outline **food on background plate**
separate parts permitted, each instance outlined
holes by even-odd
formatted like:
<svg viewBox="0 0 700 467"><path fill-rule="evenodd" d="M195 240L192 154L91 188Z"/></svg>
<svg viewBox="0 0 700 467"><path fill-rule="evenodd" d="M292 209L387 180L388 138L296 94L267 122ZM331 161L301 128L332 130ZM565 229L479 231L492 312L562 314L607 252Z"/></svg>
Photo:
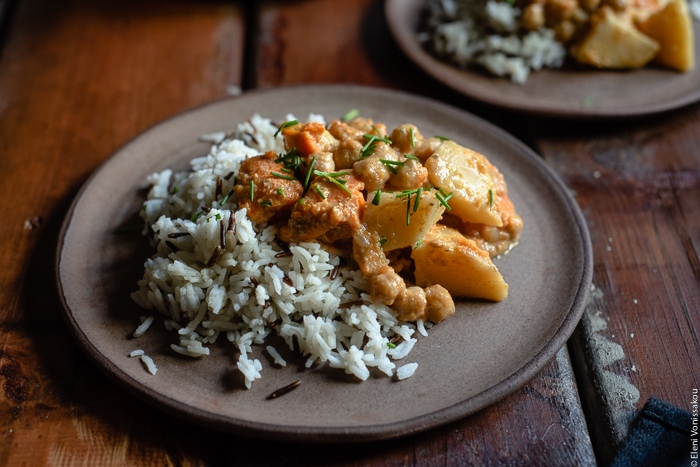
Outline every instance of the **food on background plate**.
<svg viewBox="0 0 700 467"><path fill-rule="evenodd" d="M151 188L141 213L157 252L145 265L145 274L132 298L142 307L164 313L166 328L178 331L179 343L171 346L174 351L194 358L209 354L209 348L222 334L240 350L237 365L248 387L261 376L262 364L249 356L254 344L261 344L274 331L290 349L305 356L307 368L319 361L366 380L371 366L392 377L397 361L405 357L416 342L415 331L427 336L426 329L455 313L454 296L503 301L509 288L490 258L506 252L516 244L523 224L508 197L502 174L483 156L443 137L424 138L416 126L406 123L388 133L384 124L358 117L332 121L328 126L321 115L310 115L308 123L299 123L291 114L279 128L258 115L239 125L233 135L213 134L206 137L214 143L208 155L190 161L193 170L174 174L170 169L149 176ZM287 365L277 349L268 345L267 350L277 365ZM407 364L397 377L402 379L413 374L417 365ZM154 319L145 317L136 334L142 335Z"/></svg>
<svg viewBox="0 0 700 467"><path fill-rule="evenodd" d="M544 67L561 68L568 53L577 62L601 68L621 69L642 67L651 62L683 72L694 68L694 44L691 14L700 22L700 0L431 0L427 4L428 16L425 30L417 36L434 53L463 68L478 64L497 76L506 76L516 83L524 84L530 72Z"/></svg>

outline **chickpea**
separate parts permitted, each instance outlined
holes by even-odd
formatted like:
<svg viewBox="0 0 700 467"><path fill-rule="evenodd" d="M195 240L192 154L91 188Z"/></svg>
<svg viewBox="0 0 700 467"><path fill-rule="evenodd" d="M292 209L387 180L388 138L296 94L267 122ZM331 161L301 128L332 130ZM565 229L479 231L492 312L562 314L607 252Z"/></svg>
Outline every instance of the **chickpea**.
<svg viewBox="0 0 700 467"><path fill-rule="evenodd" d="M545 25L545 21L544 8L542 4L534 3L527 6L523 11L521 19L521 23L523 27L529 30L535 30L539 29Z"/></svg>

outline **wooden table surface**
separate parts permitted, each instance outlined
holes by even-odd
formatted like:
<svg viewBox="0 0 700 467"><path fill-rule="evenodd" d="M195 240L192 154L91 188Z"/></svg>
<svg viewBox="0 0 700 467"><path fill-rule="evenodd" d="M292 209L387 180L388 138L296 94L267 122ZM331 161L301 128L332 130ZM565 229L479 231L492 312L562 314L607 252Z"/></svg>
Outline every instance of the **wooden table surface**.
<svg viewBox="0 0 700 467"><path fill-rule="evenodd" d="M0 465L536 465L609 465L635 414L652 395L689 411L691 391L700 385L700 104L637 121L594 123L566 122L503 112L464 98L434 81L404 58L388 33L381 0L328 0L244 2L206 1L0 0L2 50L0 60L0 205L3 242L0 269ZM500 125L533 147L565 179L589 222L594 251L594 289L581 323L568 344L531 382L502 401L470 417L415 436L365 444L304 445L245 439L205 429L161 413L139 401L111 382L77 349L62 319L54 280L54 260L58 233L70 203L91 172L123 143L157 122L182 110L226 96L237 86L244 90L298 83L353 83L399 89L426 95L467 110Z"/></svg>

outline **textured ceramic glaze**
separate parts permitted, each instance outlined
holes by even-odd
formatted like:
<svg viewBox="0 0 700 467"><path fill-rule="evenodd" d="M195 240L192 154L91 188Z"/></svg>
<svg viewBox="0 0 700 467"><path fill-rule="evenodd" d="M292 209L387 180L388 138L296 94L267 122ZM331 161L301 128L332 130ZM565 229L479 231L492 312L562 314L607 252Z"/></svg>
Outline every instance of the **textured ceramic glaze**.
<svg viewBox="0 0 700 467"><path fill-rule="evenodd" d="M158 124L122 147L92 175L74 202L63 227L58 250L57 277L69 327L84 350L115 381L134 394L168 412L197 423L250 436L313 441L358 441L393 437L416 432L468 415L494 402L526 383L563 346L581 316L591 281L591 247L584 220L565 187L541 159L513 137L470 114L421 97L379 89L350 86L308 86L260 91L198 107ZM147 174L170 167L185 169L189 159L207 153L208 145L197 141L201 133L230 130L256 112L280 122L289 111L302 119L313 111L336 119L352 108L390 128L407 121L416 124L425 136L440 134L486 155L505 174L510 196L524 222L521 245L495 262L510 286L509 297L502 302L460 301L455 314L420 338L410 355L396 364L419 363L415 376L401 382L374 371L365 383L319 363L308 370L281 345L276 346L290 365L279 369L259 347L252 354L263 363L262 377L247 391L235 366L235 348L222 338L212 348L212 355L198 360L179 356L168 348L177 338L165 330L159 314L140 309L129 297L141 276L143 263L153 252L144 236L113 233L116 227L130 223L138 225L136 215L144 199ZM144 349L159 367L156 377L145 371L139 360L127 357L133 349ZM158 314L152 328L139 339L129 337L139 323L139 315ZM279 399L267 401L268 393L301 378L301 387Z"/></svg>
<svg viewBox="0 0 700 467"><path fill-rule="evenodd" d="M522 85L511 83L507 78L499 78L477 68L462 70L439 60L425 51L416 39L416 32L420 23L425 0L387 0L385 6L387 19L394 38L407 56L425 71L441 82L472 98L505 108L543 115L579 118L597 118L628 117L652 114L680 107L700 100L700 65L690 72L682 73L652 65L636 70L601 70L573 63L557 70L546 69L531 73L526 83ZM695 39L696 63L700 64L700 35L697 21L693 21L696 30Z"/></svg>

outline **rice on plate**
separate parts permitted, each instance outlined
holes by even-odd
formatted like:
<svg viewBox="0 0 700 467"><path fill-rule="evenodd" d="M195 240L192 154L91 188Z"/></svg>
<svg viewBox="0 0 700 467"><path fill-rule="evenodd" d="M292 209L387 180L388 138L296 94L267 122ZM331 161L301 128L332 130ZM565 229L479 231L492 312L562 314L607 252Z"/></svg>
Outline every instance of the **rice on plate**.
<svg viewBox="0 0 700 467"><path fill-rule="evenodd" d="M307 368L319 360L366 381L372 366L391 377L397 365L393 361L406 357L417 341L414 336L416 325L400 323L388 306L370 302L367 282L360 271L340 266L340 257L326 251L317 243L290 245L288 252L275 242L276 226L272 224L253 224L239 206L234 190L235 176L243 160L267 151L285 152L283 140L273 137L277 129L269 119L256 115L238 127L232 135L221 133L203 135L202 139L214 142L208 155L191 160L192 171L175 173L170 168L147 177L151 187L141 213L146 225L143 234L149 234L157 253L146 261L144 275L132 297L142 308L158 310L165 318L165 327L178 333L179 343L170 345L174 352L195 358L209 355L208 345L225 338L240 350L237 366L245 378L246 387L261 376L263 366L259 360L248 358L253 344L262 344L273 331L292 349L296 348L305 355ZM287 364L274 347L268 346L268 351L278 365ZM213 257L222 240L222 224L226 245L225 252ZM308 120L325 123L323 116L311 114ZM217 179L221 184L218 191L229 195L217 201ZM400 375L406 377L413 373L405 370ZM286 121L295 120L294 115L287 115Z"/></svg>
<svg viewBox="0 0 700 467"><path fill-rule="evenodd" d="M402 124L389 133L384 124L360 117L355 111L327 125L323 116L312 114L304 124L290 114L279 128L257 114L237 128L233 134L216 133L202 136L213 143L208 155L191 160L192 171L174 173L168 169L147 177L151 187L140 214L157 253L145 262L145 274L132 298L145 309L156 309L165 316L165 328L177 332L179 342L170 346L174 352L194 358L210 355L209 347L224 335L240 352L237 364L248 388L261 376L262 362L250 357L253 344L262 344L273 331L296 353L305 356L307 368L319 361L366 381L372 368L393 377L396 361L406 357L416 343L415 332L427 337L427 328L455 313L454 296L501 301L508 295L508 285L491 260L516 246L523 224L507 194L504 176L482 155L441 136L425 138L413 124ZM417 363L408 363L396 371L399 381L415 374ZM144 316L133 337L143 336L155 320ZM276 365L287 366L277 348L265 347ZM140 357L149 372L156 374L155 363L146 354Z"/></svg>
<svg viewBox="0 0 700 467"><path fill-rule="evenodd" d="M525 83L530 73L545 68L561 68L568 54L577 62L605 69L639 68L651 62L682 72L693 69L695 60L692 18L700 22L700 0L427 0L426 5L427 15L425 28L416 36L431 52L461 68L477 64L496 76L505 77L518 84Z"/></svg>

